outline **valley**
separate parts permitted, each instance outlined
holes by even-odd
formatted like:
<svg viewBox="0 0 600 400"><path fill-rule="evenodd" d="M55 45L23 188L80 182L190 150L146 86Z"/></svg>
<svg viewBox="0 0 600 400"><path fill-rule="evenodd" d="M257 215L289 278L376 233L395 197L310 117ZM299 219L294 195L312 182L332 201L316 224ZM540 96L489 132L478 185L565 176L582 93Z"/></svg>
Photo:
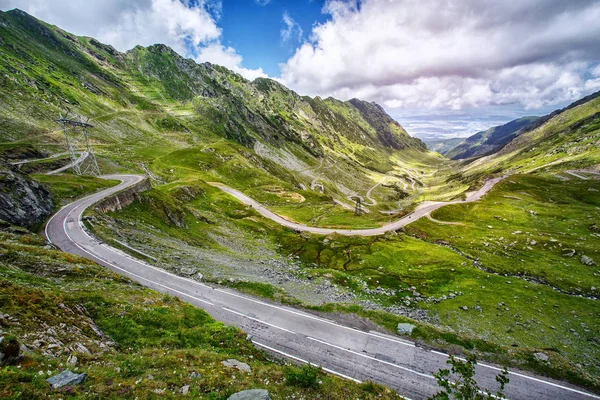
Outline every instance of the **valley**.
<svg viewBox="0 0 600 400"><path fill-rule="evenodd" d="M158 387L145 381L140 390L132 383L167 366L148 364L155 353L168 351L167 361L202 360L222 371L221 356L242 358L259 371L234 382L237 389L280 382L276 395L333 398L428 398L438 389L432 374L444 366L448 354L478 356L477 378L492 390L497 367L508 365L513 374L506 392L509 398L597 398L600 390L600 301L600 91L544 117L528 117L477 134L443 156L408 134L380 105L364 101L302 96L269 78L247 79L221 66L185 59L165 45L139 46L123 53L92 38L74 35L17 10L0 13L0 151L3 191L23 218L32 204L13 194L16 175L49 189L44 198L56 214L32 218L27 227L52 241L12 226L9 211L0 231L0 310L24 322L33 306L12 296L39 296L46 305L57 295L72 307L83 303L98 326L112 341L108 349L79 356L100 396L117 396L119 389L92 375L106 372L98 364L136 363L136 348L146 355L132 373L109 378L131 388L127 395L146 395ZM67 157L64 135L55 120L66 110L93 125L89 134L103 177L79 176L69 170L89 155L81 148L77 162ZM48 361L52 343L39 343L28 356L32 367L21 373L12 368L0 371L0 396L14 396L32 381L26 392L41 396L43 381L34 372L46 363L56 370L73 352L64 351ZM337 376L321 375L323 388L282 385L285 367L273 360L273 356L315 363ZM178 378L166 391L177 398L179 388L189 383L198 395L230 396L231 370L226 381L207 371L197 384ZM144 179L149 186L132 195L126 205L102 210L92 204ZM2 329L32 347L22 326L0 323ZM52 317L44 314L29 329L40 330ZM140 332L150 327L161 332L147 341ZM65 318L54 304L51 308L61 321ZM181 324L166 314L184 315ZM127 318L145 314L134 324ZM238 327L227 328L213 319Z"/></svg>

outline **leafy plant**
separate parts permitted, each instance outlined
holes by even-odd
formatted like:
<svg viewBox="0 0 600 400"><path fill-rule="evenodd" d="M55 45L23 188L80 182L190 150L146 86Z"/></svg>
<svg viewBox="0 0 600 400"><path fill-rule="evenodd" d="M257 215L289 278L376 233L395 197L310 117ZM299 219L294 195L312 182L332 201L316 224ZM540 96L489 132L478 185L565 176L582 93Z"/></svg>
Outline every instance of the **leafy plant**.
<svg viewBox="0 0 600 400"><path fill-rule="evenodd" d="M440 369L435 375L438 385L443 389L429 400L451 400L449 399L461 400L507 399L503 394L506 385L509 383L508 372L506 367L495 377L500 386L497 392L493 394L488 390L481 389L474 378L475 373L476 357L471 355L464 361L460 359L450 356L447 363L451 365L451 369Z"/></svg>
<svg viewBox="0 0 600 400"><path fill-rule="evenodd" d="M306 364L299 368L290 366L286 368L285 375L285 384L292 386L299 386L305 388L316 388L319 384L319 376L321 372L321 368L310 364Z"/></svg>

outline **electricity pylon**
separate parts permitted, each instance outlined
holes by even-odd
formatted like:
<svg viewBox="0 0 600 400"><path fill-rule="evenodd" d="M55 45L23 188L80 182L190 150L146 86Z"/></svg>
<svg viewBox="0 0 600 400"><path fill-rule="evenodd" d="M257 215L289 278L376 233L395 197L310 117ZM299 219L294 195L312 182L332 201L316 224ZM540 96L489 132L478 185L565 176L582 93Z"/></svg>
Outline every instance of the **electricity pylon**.
<svg viewBox="0 0 600 400"><path fill-rule="evenodd" d="M69 154L71 159L71 167L77 175L88 175L99 176L101 173L92 147L87 132L87 128L93 128L93 126L79 119L70 119L68 113L64 117L62 113L57 121L61 124L65 137Z"/></svg>

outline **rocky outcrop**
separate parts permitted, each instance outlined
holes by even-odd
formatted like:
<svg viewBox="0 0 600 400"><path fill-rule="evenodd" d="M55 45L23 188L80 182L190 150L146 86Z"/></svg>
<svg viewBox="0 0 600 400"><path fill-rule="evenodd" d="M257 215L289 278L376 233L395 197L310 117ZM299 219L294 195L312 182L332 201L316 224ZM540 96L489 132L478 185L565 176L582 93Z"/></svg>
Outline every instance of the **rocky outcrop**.
<svg viewBox="0 0 600 400"><path fill-rule="evenodd" d="M252 389L250 390L246 390L238 392L229 397L228 400L270 400L271 398L267 390L261 389Z"/></svg>
<svg viewBox="0 0 600 400"><path fill-rule="evenodd" d="M151 189L150 179L146 178L145 179L134 185L124 190L114 194L104 199L98 203L95 208L98 211L102 213L117 211L127 206L139 198L139 193L146 191Z"/></svg>
<svg viewBox="0 0 600 400"><path fill-rule="evenodd" d="M52 214L54 208L51 193L41 184L31 180L18 172L9 166L0 166L0 218L12 224L22 226L31 229L39 225Z"/></svg>

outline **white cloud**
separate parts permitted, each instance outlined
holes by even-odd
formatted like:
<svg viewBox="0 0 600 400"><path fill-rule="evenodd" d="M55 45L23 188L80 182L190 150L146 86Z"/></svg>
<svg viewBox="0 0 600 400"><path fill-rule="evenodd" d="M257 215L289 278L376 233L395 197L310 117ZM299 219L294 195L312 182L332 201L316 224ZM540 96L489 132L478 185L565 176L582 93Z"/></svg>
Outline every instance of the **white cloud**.
<svg viewBox="0 0 600 400"><path fill-rule="evenodd" d="M248 69L241 67L243 59L241 55L237 54L235 50L231 47L225 47L219 43L213 43L205 47L201 48L196 59L197 62L202 62L209 61L209 62L224 66L244 76L246 79L253 80L259 77L267 77L267 74L261 68L255 69Z"/></svg>
<svg viewBox="0 0 600 400"><path fill-rule="evenodd" d="M268 5L271 1L272 0L254 0L255 3L260 6L264 6Z"/></svg>
<svg viewBox="0 0 600 400"><path fill-rule="evenodd" d="M390 109L470 109L491 105L519 104L525 109L537 109L577 98L598 87L600 80L588 76L599 77L600 67L600 23L600 2L591 0L568 2L561 0L524 0L516 2L486 0L465 0L457 2L444 2L433 0L409 1L369 0L355 1L330 0L323 10L331 16L325 23L314 26L310 37L281 68L281 81L302 93L343 98L359 97L380 102Z"/></svg>
<svg viewBox="0 0 600 400"><path fill-rule="evenodd" d="M301 41L303 35L303 31L299 24L291 17L287 11L285 11L282 17L282 21L284 25L280 32L281 39L284 44L288 43L292 38L296 38L297 42Z"/></svg>
<svg viewBox="0 0 600 400"><path fill-rule="evenodd" d="M220 42L222 32L216 21L220 16L222 6L220 0L111 0L93 1L67 0L29 0L25 2L17 0L0 0L0 9L19 8L43 20L79 35L85 35L94 37L101 41L112 45L121 51L126 51L137 45L147 46L158 43L166 44L182 55L188 57L202 55L201 60L216 63L227 62L227 67L236 71L249 79L265 75L262 69L255 70L247 69L242 66L242 58L232 47L223 47Z"/></svg>

